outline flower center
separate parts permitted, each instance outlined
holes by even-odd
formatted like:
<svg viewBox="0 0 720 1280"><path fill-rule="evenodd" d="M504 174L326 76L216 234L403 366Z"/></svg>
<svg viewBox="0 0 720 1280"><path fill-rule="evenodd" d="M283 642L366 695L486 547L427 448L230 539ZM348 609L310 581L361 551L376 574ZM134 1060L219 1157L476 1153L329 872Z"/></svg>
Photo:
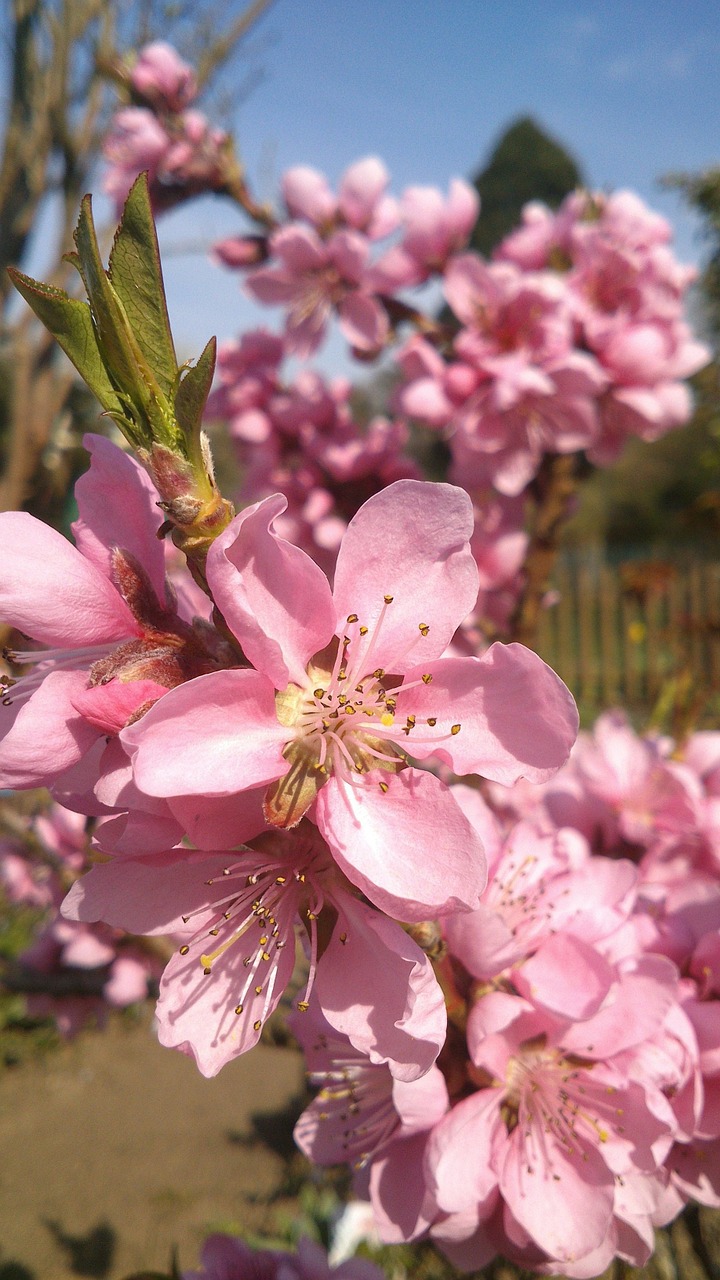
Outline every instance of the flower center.
<svg viewBox="0 0 720 1280"><path fill-rule="evenodd" d="M433 675L429 672L410 682L373 664L381 631L394 596L387 594L372 632L354 612L346 620L347 631L338 639L332 670L321 654L310 664L305 689L293 684L277 695L278 718L293 732L284 753L290 764L289 773L270 789L265 807L266 820L280 826L294 826L307 810L330 773L346 784L357 788L368 784L366 775L375 769L395 774L407 765L407 752L412 753L412 742L439 744L460 732L460 723L429 738L420 736L423 724L435 729L438 717L407 714L403 723L396 719L397 693L432 684ZM393 656L399 666L418 641L414 633L403 651ZM417 626L421 638L429 635L429 624L421 622ZM389 782L379 780L380 790L387 793Z"/></svg>

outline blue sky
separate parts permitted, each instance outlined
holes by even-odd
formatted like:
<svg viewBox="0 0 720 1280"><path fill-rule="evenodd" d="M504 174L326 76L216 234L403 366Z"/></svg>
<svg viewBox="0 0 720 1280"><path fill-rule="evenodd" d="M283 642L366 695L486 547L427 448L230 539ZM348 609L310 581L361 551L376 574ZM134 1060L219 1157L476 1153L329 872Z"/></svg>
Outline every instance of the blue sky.
<svg viewBox="0 0 720 1280"><path fill-rule="evenodd" d="M230 86L257 67L263 79L237 111L235 125L251 183L262 198L274 198L282 170L300 162L324 170L334 182L354 159L374 153L384 159L398 194L408 184L435 184L445 189L452 175L469 175L484 163L497 137L512 119L528 112L574 154L591 185L605 188L632 187L675 224L679 256L696 262L704 249L695 222L677 194L659 190L657 177L672 170L694 171L720 162L720 6L713 0L620 0L583 4L564 0L277 0L255 28L252 55L228 76ZM228 235L240 226L236 213L227 202L206 200L167 216L161 226L171 312L182 354L194 354L211 331L224 338L258 322L279 326L280 313L254 307L240 295L238 277L207 265L202 256L179 253L185 243ZM335 338L321 352L316 362L331 372L343 367L343 343Z"/></svg>

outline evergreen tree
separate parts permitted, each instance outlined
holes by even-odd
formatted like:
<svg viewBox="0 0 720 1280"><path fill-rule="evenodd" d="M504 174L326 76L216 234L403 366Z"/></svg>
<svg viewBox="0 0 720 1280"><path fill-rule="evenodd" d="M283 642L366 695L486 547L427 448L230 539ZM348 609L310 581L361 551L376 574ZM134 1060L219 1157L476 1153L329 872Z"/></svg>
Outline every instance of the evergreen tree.
<svg viewBox="0 0 720 1280"><path fill-rule="evenodd" d="M572 156L557 142L547 135L531 117L525 116L512 123L501 136L486 166L473 180L481 198L481 214L473 234L471 247L488 257L498 243L520 222L523 205L532 200L539 200L556 209L567 194L583 183L582 173Z"/></svg>

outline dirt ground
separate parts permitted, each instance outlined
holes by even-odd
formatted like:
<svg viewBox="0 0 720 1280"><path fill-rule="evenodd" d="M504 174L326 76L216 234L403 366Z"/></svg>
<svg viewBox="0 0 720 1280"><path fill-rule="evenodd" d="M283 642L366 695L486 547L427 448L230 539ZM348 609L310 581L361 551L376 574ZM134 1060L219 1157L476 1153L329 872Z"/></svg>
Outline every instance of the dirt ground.
<svg viewBox="0 0 720 1280"><path fill-rule="evenodd" d="M0 1280L76 1280L80 1276L114 1280L140 1270L167 1269L173 1244L178 1246L181 1267L196 1266L201 1241L212 1228L272 1230L272 1212L266 1200L282 1183L285 1167L281 1149L288 1139L291 1112L298 1112L304 1087L302 1059L294 1048L261 1046L226 1067L213 1081L202 1078L191 1060L155 1044L148 1022L131 1028L116 1019L104 1034L87 1033L54 1053L0 1074Z"/></svg>

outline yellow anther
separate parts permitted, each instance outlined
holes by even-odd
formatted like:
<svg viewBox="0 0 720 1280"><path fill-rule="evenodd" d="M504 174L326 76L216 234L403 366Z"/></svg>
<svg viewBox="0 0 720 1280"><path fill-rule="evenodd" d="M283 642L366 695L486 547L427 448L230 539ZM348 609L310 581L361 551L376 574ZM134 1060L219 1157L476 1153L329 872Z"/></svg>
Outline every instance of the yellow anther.
<svg viewBox="0 0 720 1280"><path fill-rule="evenodd" d="M408 715L406 722L408 728L412 728L415 727L416 719L415 715L411 714L412 715Z"/></svg>
<svg viewBox="0 0 720 1280"><path fill-rule="evenodd" d="M299 1012L306 1012L309 1007L309 1003L306 1001L299 1001L296 1006Z"/></svg>
<svg viewBox="0 0 720 1280"><path fill-rule="evenodd" d="M262 989L262 984L260 984L255 986L255 994L259 996L262 992L263 988Z"/></svg>
<svg viewBox="0 0 720 1280"><path fill-rule="evenodd" d="M184 945L180 948L179 952L182 957L188 954L190 949L188 945Z"/></svg>
<svg viewBox="0 0 720 1280"><path fill-rule="evenodd" d="M308 910L306 914L308 920L313 921L317 919L317 914L312 912L311 910Z"/></svg>
<svg viewBox="0 0 720 1280"><path fill-rule="evenodd" d="M358 620L358 615L355 613L351 613L347 618L347 623L350 624L356 623Z"/></svg>
<svg viewBox="0 0 720 1280"><path fill-rule="evenodd" d="M261 1020L257 1020L253 1025L253 1027L256 1032L260 1031L262 1027L262 1023Z"/></svg>
<svg viewBox="0 0 720 1280"><path fill-rule="evenodd" d="M381 722L384 726L389 727L393 725L394 721L394 714L389 711L384 713L381 717Z"/></svg>
<svg viewBox="0 0 720 1280"><path fill-rule="evenodd" d="M275 882L276 884L281 885L285 884L287 879L285 876L277 876Z"/></svg>
<svg viewBox="0 0 720 1280"><path fill-rule="evenodd" d="M433 677L431 673L426 673L421 676L423 683L427 685L432 682Z"/></svg>
<svg viewBox="0 0 720 1280"><path fill-rule="evenodd" d="M388 604L392 603L394 598L393 595L387 594L385 595L384 596L384 600L385 604Z"/></svg>
<svg viewBox="0 0 720 1280"><path fill-rule="evenodd" d="M419 623L419 631L424 637L428 635L430 629L429 624L423 623Z"/></svg>
<svg viewBox="0 0 720 1280"><path fill-rule="evenodd" d="M341 668L338 673L338 680L345 680L347 677L347 673L346 668Z"/></svg>
<svg viewBox="0 0 720 1280"><path fill-rule="evenodd" d="M347 936L348 936L346 932L344 932L340 934L340 940L341 944L345 944L347 940Z"/></svg>
<svg viewBox="0 0 720 1280"><path fill-rule="evenodd" d="M268 939L267 935L263 935L259 940L259 944L262 948L263 947L267 944Z"/></svg>
<svg viewBox="0 0 720 1280"><path fill-rule="evenodd" d="M261 957L263 961L267 962L271 959L269 953L264 951Z"/></svg>
<svg viewBox="0 0 720 1280"><path fill-rule="evenodd" d="M315 698L320 699L324 696L325 690L321 688L316 688L313 692Z"/></svg>
<svg viewBox="0 0 720 1280"><path fill-rule="evenodd" d="M427 723L430 727L434 727L437 723L437 718L435 717L431 717L427 719Z"/></svg>
<svg viewBox="0 0 720 1280"><path fill-rule="evenodd" d="M383 793L387 793L389 789L389 785L385 782L380 782L379 785L380 789Z"/></svg>
<svg viewBox="0 0 720 1280"><path fill-rule="evenodd" d="M345 706L348 700L345 694L339 696L338 701L341 706Z"/></svg>
<svg viewBox="0 0 720 1280"><path fill-rule="evenodd" d="M374 678L379 680L383 678L385 674L385 670L381 668L377 668L373 673Z"/></svg>
<svg viewBox="0 0 720 1280"><path fill-rule="evenodd" d="M243 1004L238 1004L235 1008L235 1014L238 1015L242 1014L244 1008Z"/></svg>
<svg viewBox="0 0 720 1280"><path fill-rule="evenodd" d="M365 636L368 632L368 627L364 625L361 625L359 629L359 633L361 636Z"/></svg>
<svg viewBox="0 0 720 1280"><path fill-rule="evenodd" d="M219 927L215 927L211 928L208 932L210 936L217 937L219 933Z"/></svg>
<svg viewBox="0 0 720 1280"><path fill-rule="evenodd" d="M388 710L394 712L397 704L396 699L392 697L385 698L385 704Z"/></svg>
<svg viewBox="0 0 720 1280"><path fill-rule="evenodd" d="M347 704L344 709L346 715L352 715L356 714L356 707L351 704Z"/></svg>
<svg viewBox="0 0 720 1280"><path fill-rule="evenodd" d="M461 726L459 723L451 726L451 733L454 737L460 732Z"/></svg>

